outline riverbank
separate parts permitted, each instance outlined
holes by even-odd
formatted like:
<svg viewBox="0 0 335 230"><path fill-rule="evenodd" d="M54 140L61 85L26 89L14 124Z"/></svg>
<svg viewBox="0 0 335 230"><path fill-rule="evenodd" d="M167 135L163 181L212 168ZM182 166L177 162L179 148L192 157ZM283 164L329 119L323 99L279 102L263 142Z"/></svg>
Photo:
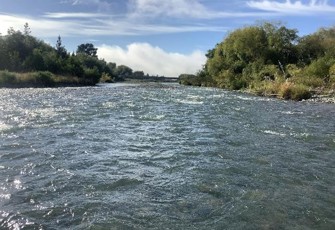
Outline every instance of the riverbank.
<svg viewBox="0 0 335 230"><path fill-rule="evenodd" d="M285 79L284 77L280 76L273 80L251 81L243 87L236 89L219 83L213 79L207 79L200 76L192 75L188 75L184 74L179 77L179 84L191 86L208 87L215 87L224 89L229 90L238 91L255 95L265 97L269 97L281 99L285 100L304 101L324 102L329 103L335 103L335 76L330 76L328 81L326 82L321 79L316 79L292 77L293 78Z"/></svg>
<svg viewBox="0 0 335 230"><path fill-rule="evenodd" d="M319 89L317 90L313 89L309 89L305 86L301 86L302 89L297 88L289 89L286 87L281 87L285 89L281 91L271 92L264 91L264 88L262 91L258 90L240 90L243 92L250 93L259 96L267 97L271 97L284 100L306 101L310 102L331 103L335 103L335 90L331 89Z"/></svg>
<svg viewBox="0 0 335 230"><path fill-rule="evenodd" d="M306 100L309 102L324 103L326 103L335 104L335 92L331 93L333 94L323 95L313 95L310 99Z"/></svg>
<svg viewBox="0 0 335 230"><path fill-rule="evenodd" d="M335 91L333 90L328 90L330 91L325 91L321 93L312 93L315 91L309 92L311 96L305 99L297 100L295 101L313 102L318 103L322 103L335 104ZM283 100L292 100L290 97L289 99L281 97L277 94L260 94L254 91L248 90L237 90L241 92L254 95L262 97L275 98Z"/></svg>
<svg viewBox="0 0 335 230"><path fill-rule="evenodd" d="M97 83L90 80L83 78L79 78L75 76L69 76L57 75L47 71L40 71L34 72L20 73L5 71L0 71L0 88L34 88L57 87L72 87L89 86L93 86Z"/></svg>

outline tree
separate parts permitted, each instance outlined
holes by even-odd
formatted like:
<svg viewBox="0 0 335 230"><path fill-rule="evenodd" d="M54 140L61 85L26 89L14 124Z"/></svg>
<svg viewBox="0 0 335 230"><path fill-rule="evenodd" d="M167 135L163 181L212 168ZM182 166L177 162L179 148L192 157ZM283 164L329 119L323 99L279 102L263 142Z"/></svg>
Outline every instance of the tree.
<svg viewBox="0 0 335 230"><path fill-rule="evenodd" d="M335 56L335 26L332 27L327 29L324 28L320 29L317 33L322 39L323 43L322 43L325 50L325 55L330 56Z"/></svg>
<svg viewBox="0 0 335 230"><path fill-rule="evenodd" d="M133 74L133 77L142 78L144 77L144 72L142 71L137 71L133 72L132 76Z"/></svg>
<svg viewBox="0 0 335 230"><path fill-rule="evenodd" d="M309 65L312 61L325 54L325 50L323 45L322 42L322 38L316 34L311 34L313 35L308 35L301 38L297 46L299 58L299 64L303 66Z"/></svg>
<svg viewBox="0 0 335 230"><path fill-rule="evenodd" d="M218 44L214 50L210 50L208 54L208 61L205 66L210 74L215 77L226 70L236 74L241 74L243 70L249 63L257 61L265 61L267 46L267 40L265 32L261 28L257 27L247 27L245 28L239 29L229 34L225 40L222 43Z"/></svg>
<svg viewBox="0 0 335 230"><path fill-rule="evenodd" d="M97 59L97 51L98 49L94 47L94 45L90 43L85 43L87 44L82 44L78 46L76 53L79 54L85 54L89 56L96 57Z"/></svg>
<svg viewBox="0 0 335 230"><path fill-rule="evenodd" d="M119 65L121 66L117 66L116 70L115 68L115 73L114 73L118 78L123 79L127 77L132 75L133 71L130 67L123 65Z"/></svg>
<svg viewBox="0 0 335 230"><path fill-rule="evenodd" d="M37 48L35 48L32 53L32 54L28 56L25 60L23 64L25 69L37 71L42 71L46 70L46 68L43 57L43 53L41 49Z"/></svg>
<svg viewBox="0 0 335 230"><path fill-rule="evenodd" d="M268 44L268 54L266 58L269 62L270 60L272 64L278 64L278 60L285 65L296 62L298 58L296 47L295 45L298 41L298 37L297 33L298 33L296 29L289 29L279 23L275 24L269 23L265 23L260 27L265 31L266 35Z"/></svg>
<svg viewBox="0 0 335 230"><path fill-rule="evenodd" d="M265 32L261 28L257 27L247 27L236 31L230 34L223 44L223 51L226 57L227 58L236 61L240 61L244 63L248 63L260 59L264 59L264 53L266 49L267 45L267 41Z"/></svg>
<svg viewBox="0 0 335 230"><path fill-rule="evenodd" d="M56 50L58 57L62 58L63 59L67 57L68 57L67 51L63 45L62 47L62 42L61 37L59 34L56 44Z"/></svg>
<svg viewBox="0 0 335 230"><path fill-rule="evenodd" d="M25 36L29 36L31 34L31 30L28 23L26 22L24 25L24 34Z"/></svg>

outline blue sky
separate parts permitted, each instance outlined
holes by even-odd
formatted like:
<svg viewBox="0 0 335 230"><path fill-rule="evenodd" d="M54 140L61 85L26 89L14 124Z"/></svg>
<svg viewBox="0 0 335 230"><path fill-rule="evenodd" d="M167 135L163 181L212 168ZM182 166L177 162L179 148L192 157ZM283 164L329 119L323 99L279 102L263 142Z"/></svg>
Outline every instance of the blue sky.
<svg viewBox="0 0 335 230"><path fill-rule="evenodd" d="M280 21L290 28L296 28L301 36L314 32L321 27L335 26L335 0L232 0L1 0L0 7L0 33L5 34L9 27L22 30L24 23L28 22L34 36L44 40L52 45L56 43L58 34L62 37L63 44L69 52L75 51L78 45L89 42L94 44L98 49L99 57L118 64L125 64L136 70L143 70L147 73L169 76L177 76L183 72L194 73L201 68L205 61L205 53L223 39L230 31L248 25L252 25L260 21Z"/></svg>

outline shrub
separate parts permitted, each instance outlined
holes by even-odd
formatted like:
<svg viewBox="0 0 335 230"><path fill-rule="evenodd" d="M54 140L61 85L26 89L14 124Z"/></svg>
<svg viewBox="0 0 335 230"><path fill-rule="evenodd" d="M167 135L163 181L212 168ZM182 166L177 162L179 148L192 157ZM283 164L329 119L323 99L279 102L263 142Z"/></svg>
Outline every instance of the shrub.
<svg viewBox="0 0 335 230"><path fill-rule="evenodd" d="M229 80L229 89L235 90L239 90L247 87L248 85L247 81L240 75L238 75L230 79Z"/></svg>
<svg viewBox="0 0 335 230"><path fill-rule="evenodd" d="M33 73L33 77L35 81L37 84L38 85L45 87L51 87L55 86L55 80L54 82L53 77L52 73L51 73L47 71L39 72Z"/></svg>
<svg viewBox="0 0 335 230"><path fill-rule="evenodd" d="M320 58L312 62L305 70L305 74L306 74L309 76L317 77L323 79L325 79L330 73L330 69L333 64L334 64L334 60L324 57L325 58Z"/></svg>
<svg viewBox="0 0 335 230"><path fill-rule="evenodd" d="M260 70L259 75L259 79L262 80L275 80L278 76L282 75L282 74L279 69L277 65L266 65Z"/></svg>
<svg viewBox="0 0 335 230"><path fill-rule="evenodd" d="M4 86L14 84L16 81L16 75L14 73L6 71L1 71L0 74L0 86Z"/></svg>
<svg viewBox="0 0 335 230"><path fill-rule="evenodd" d="M85 84L87 83L93 85L94 85L99 82L99 80L101 76L101 74L100 74L98 69L96 68L98 67L93 67L95 68L85 68L84 71L84 78Z"/></svg>
<svg viewBox="0 0 335 230"><path fill-rule="evenodd" d="M301 84L306 86L309 87L315 88L322 87L324 84L324 80L320 78L313 76L301 76L299 77L293 77L291 81L297 84Z"/></svg>
<svg viewBox="0 0 335 230"><path fill-rule="evenodd" d="M264 90L265 94L263 95L270 96L277 96L279 92L281 84L282 83L276 82L269 82L265 85Z"/></svg>
<svg viewBox="0 0 335 230"><path fill-rule="evenodd" d="M335 90L335 75L331 75L329 79L329 88Z"/></svg>
<svg viewBox="0 0 335 230"><path fill-rule="evenodd" d="M25 87L34 85L36 81L35 78L32 73L20 73L19 75L18 73L17 80L17 87Z"/></svg>
<svg viewBox="0 0 335 230"><path fill-rule="evenodd" d="M295 83L285 82L286 83L282 84L279 90L279 97L284 99L286 100L290 99L299 101L302 100L311 98L312 95L308 88L305 86L300 84L298 85L293 84Z"/></svg>
<svg viewBox="0 0 335 230"><path fill-rule="evenodd" d="M104 72L101 77L100 80L101 83L113 83L114 82L112 78L109 74Z"/></svg>
<svg viewBox="0 0 335 230"><path fill-rule="evenodd" d="M80 79L78 77L74 76L67 76L57 75L55 76L54 74L53 78L56 85L61 86L71 86L78 85L80 81Z"/></svg>
<svg viewBox="0 0 335 230"><path fill-rule="evenodd" d="M55 83L53 79L53 75L49 72L46 72L43 71L39 72L34 72L19 74L19 76L17 78L17 86L20 87L52 87L56 84Z"/></svg>
<svg viewBox="0 0 335 230"><path fill-rule="evenodd" d="M296 65L294 64L289 64L286 66L286 70L287 74L288 74L292 77L297 77L301 75L302 71L303 70Z"/></svg>
<svg viewBox="0 0 335 230"><path fill-rule="evenodd" d="M329 73L330 77L329 75L329 88L334 89L335 89L335 63L330 67Z"/></svg>
<svg viewBox="0 0 335 230"><path fill-rule="evenodd" d="M180 75L178 80L180 84L184 85L201 86L201 81L200 77L192 74L182 74Z"/></svg>
<svg viewBox="0 0 335 230"><path fill-rule="evenodd" d="M329 72L330 76L335 76L335 63L330 67Z"/></svg>

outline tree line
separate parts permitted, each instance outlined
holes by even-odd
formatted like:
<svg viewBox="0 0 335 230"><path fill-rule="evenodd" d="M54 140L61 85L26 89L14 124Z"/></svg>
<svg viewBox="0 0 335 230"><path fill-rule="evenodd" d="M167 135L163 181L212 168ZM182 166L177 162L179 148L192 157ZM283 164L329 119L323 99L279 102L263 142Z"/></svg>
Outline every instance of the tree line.
<svg viewBox="0 0 335 230"><path fill-rule="evenodd" d="M93 44L89 43L82 44L78 46L76 52L71 53L63 46L61 36L59 36L54 47L31 35L31 31L27 22L22 31L9 28L6 35L0 35L0 86L44 86L67 85L94 85L99 82L108 82L121 81L130 76L142 74L142 71L134 71L129 67L125 65L118 65L98 58L97 51Z"/></svg>
<svg viewBox="0 0 335 230"><path fill-rule="evenodd" d="M258 25L241 28L229 33L223 41L218 44L206 54L207 59L206 63L200 71L195 75L184 74L180 75L180 83L188 85L207 86L221 87L227 89L238 90L242 89L250 91L260 95L275 96L286 99L300 100L310 98L313 93L321 93L335 91L335 27L329 28L323 28L312 34L301 37L298 36L298 30L288 28L279 23L273 23L265 22Z"/></svg>

